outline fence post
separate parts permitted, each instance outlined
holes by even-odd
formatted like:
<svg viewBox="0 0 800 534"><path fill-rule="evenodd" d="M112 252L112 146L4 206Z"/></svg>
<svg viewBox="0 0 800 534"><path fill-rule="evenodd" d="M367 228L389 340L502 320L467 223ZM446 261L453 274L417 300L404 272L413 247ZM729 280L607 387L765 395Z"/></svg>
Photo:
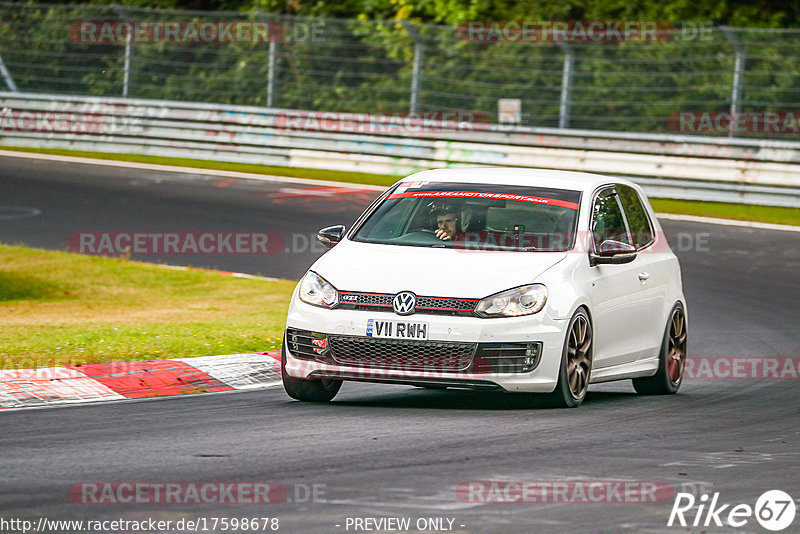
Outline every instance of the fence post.
<svg viewBox="0 0 800 534"><path fill-rule="evenodd" d="M422 39L419 34L408 21L402 19L401 24L415 43L414 50L414 55L412 71L412 81L409 108L409 113L416 113L419 106L419 96L421 89L421 82L422 66L424 55L424 47Z"/></svg>
<svg viewBox="0 0 800 534"><path fill-rule="evenodd" d="M124 56L123 84L122 93L123 98L128 98L130 94L130 86L132 82L131 67L132 69L133 43L132 39L133 37L132 30L126 33ZM122 6L118 4L112 4L110 7L117 12L121 19L125 19L127 15Z"/></svg>
<svg viewBox="0 0 800 534"><path fill-rule="evenodd" d="M130 90L131 76L130 69L131 71L132 47L132 33L130 30L126 36L125 51L123 85L123 98L129 97Z"/></svg>
<svg viewBox="0 0 800 534"><path fill-rule="evenodd" d="M559 128L568 128L570 115L570 103L575 56L575 49L567 43L561 42L557 42L557 44L564 54L562 81L559 115Z"/></svg>
<svg viewBox="0 0 800 534"><path fill-rule="evenodd" d="M277 98L276 90L277 50L277 37L273 35L273 26L269 26L269 33L268 63L267 84L266 107L275 107L275 103ZM258 11L256 16L261 20L267 22L266 18L262 12Z"/></svg>
<svg viewBox="0 0 800 534"><path fill-rule="evenodd" d="M730 111L731 120L729 128L729 137L734 137L735 133L736 115L739 109L739 103L743 86L743 75L745 67L746 51L736 30L733 28L723 26L721 28L724 33L726 38L734 48L735 54L735 59L733 80L731 100Z"/></svg>
<svg viewBox="0 0 800 534"><path fill-rule="evenodd" d="M267 95L266 106L270 108L275 106L274 102L276 97L275 90L275 82L276 80L275 71L277 67L276 63L277 47L277 42L271 39L269 45L268 65L267 88Z"/></svg>
<svg viewBox="0 0 800 534"><path fill-rule="evenodd" d="M0 72L8 88L12 92L19 92L14 80L10 72L5 65L2 58L2 55L0 55Z"/></svg>

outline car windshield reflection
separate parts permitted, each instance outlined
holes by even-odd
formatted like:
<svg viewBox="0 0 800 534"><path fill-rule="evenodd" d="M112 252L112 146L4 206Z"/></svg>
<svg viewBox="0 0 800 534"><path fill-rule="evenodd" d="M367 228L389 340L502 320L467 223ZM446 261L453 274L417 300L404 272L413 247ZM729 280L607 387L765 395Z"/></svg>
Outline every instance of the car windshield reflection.
<svg viewBox="0 0 800 534"><path fill-rule="evenodd" d="M373 243L438 248L451 247L475 250L534 251L564 251L573 248L581 195L579 191L533 187L471 183L403 182L389 194L353 235L352 240Z"/></svg>

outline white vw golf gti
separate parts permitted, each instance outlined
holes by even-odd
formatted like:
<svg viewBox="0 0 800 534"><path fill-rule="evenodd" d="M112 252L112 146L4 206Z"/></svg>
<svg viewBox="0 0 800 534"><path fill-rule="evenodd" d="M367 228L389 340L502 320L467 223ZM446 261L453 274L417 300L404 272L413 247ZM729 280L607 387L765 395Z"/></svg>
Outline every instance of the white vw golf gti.
<svg viewBox="0 0 800 534"><path fill-rule="evenodd" d="M630 181L591 174L560 171L498 168L470 168L424 171L405 178L388 189L358 219L351 230L339 225L321 230L317 238L331 249L313 264L295 289L289 308L282 355L282 381L289 396L302 401L331 401L345 380L403 384L435 388L462 388L541 393L551 405L576 407L584 400L589 384L631 378L637 392L645 394L674 394L681 384L686 356L687 311L678 263L642 190Z"/></svg>

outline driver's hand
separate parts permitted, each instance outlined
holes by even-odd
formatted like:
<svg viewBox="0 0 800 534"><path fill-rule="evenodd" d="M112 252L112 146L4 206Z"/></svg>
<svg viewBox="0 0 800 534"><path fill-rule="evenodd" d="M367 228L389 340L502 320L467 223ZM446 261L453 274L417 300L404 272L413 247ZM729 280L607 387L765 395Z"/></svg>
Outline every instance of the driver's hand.
<svg viewBox="0 0 800 534"><path fill-rule="evenodd" d="M451 236L441 229L436 229L435 234L439 239L444 240L451 240Z"/></svg>

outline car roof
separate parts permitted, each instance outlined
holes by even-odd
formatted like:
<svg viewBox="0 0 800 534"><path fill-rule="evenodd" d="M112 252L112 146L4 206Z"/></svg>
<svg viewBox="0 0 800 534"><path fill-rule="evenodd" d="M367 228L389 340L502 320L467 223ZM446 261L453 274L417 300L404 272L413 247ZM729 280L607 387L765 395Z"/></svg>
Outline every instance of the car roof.
<svg viewBox="0 0 800 534"><path fill-rule="evenodd" d="M422 180L442 182L486 183L491 184L522 185L581 191L591 193L600 186L611 183L620 183L636 187L631 181L622 178L582 172L542 169L499 167L459 167L455 168L427 170L410 175L400 181L417 180Z"/></svg>

